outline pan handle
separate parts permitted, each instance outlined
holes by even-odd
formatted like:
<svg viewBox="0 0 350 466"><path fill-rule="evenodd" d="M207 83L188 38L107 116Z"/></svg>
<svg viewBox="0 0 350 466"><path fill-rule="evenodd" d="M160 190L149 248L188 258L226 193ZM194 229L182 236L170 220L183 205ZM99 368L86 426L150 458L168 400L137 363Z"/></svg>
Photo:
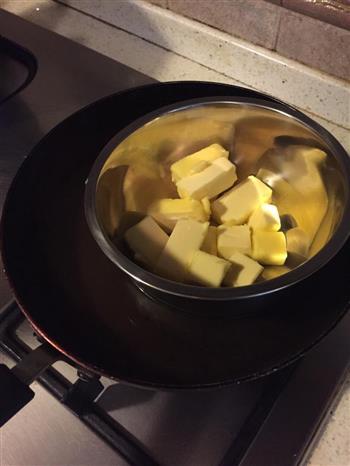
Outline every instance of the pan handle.
<svg viewBox="0 0 350 466"><path fill-rule="evenodd" d="M2 426L26 405L34 396L34 392L29 386L45 369L55 362L60 359L59 353L47 343L44 343L31 352L20 361L17 365L10 369L5 364L0 364L0 427Z"/></svg>

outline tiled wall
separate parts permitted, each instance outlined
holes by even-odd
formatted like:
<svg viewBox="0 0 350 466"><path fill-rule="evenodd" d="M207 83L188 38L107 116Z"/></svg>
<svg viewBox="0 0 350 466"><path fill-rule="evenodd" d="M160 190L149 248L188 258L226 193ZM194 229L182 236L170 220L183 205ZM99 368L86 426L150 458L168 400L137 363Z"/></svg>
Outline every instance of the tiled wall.
<svg viewBox="0 0 350 466"><path fill-rule="evenodd" d="M348 30L350 29L350 0L278 0L274 2L286 8L320 20Z"/></svg>
<svg viewBox="0 0 350 466"><path fill-rule="evenodd" d="M297 60L310 66L343 79L350 80L350 0L148 0L158 5L221 30L228 33L277 52L289 58Z"/></svg>

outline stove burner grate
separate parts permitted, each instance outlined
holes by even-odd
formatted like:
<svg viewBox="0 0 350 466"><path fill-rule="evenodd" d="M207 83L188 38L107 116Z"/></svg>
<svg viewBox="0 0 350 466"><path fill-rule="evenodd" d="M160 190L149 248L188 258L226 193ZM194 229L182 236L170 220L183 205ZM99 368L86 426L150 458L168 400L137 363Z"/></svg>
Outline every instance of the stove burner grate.
<svg viewBox="0 0 350 466"><path fill-rule="evenodd" d="M154 466L158 464L138 441L125 429L94 402L104 388L98 376L89 373L84 369L78 367L78 380L73 384L53 368L49 368L40 375L37 380L45 389L83 422L89 428L118 453L131 465ZM32 351L16 334L16 330L25 318L14 300L2 310L0 317L0 349L17 363L21 361Z"/></svg>
<svg viewBox="0 0 350 466"><path fill-rule="evenodd" d="M75 415L91 430L119 454L131 465L154 466L158 464L136 438L99 406L96 400L104 389L99 377L83 368L77 367L78 380L72 383L53 368L47 368L36 380L53 396ZM269 381L263 391L261 396L236 437L218 466L230 466L239 465L267 417L283 388L290 378L295 367L292 366L269 377ZM16 332L25 319L16 302L12 300L0 313L0 349L16 363L20 362L33 351L30 347L23 342ZM37 336L38 341L42 342L41 338ZM65 362L70 362L65 358Z"/></svg>

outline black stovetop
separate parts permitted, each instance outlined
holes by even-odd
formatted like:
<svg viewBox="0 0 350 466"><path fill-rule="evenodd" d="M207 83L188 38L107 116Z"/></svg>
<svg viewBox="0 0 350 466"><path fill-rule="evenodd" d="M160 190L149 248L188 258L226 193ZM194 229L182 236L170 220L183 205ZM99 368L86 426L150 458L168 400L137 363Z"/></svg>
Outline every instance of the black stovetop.
<svg viewBox="0 0 350 466"><path fill-rule="evenodd" d="M146 458L152 458L149 464L190 465L290 466L300 464L304 461L340 389L350 361L350 315L347 315L331 334L298 363L261 380L230 388L219 389L208 393L154 394L130 387L118 385L118 390L107 389L101 394L101 384L95 377L92 382L84 373L73 385L57 372L48 372L39 380L47 390L74 413L97 435L115 451L115 460L105 459L104 464L125 464L120 455L131 464L146 464ZM119 63L0 10L0 202L2 206L9 185L17 169L32 147L53 127L73 112L97 99L117 91L152 82L149 78ZM6 305L12 297L4 277L0 275L0 304L4 306L0 316L0 347L14 360L21 358L25 347L9 336L8 331L13 332L12 324L20 318L16 304ZM28 431L25 423L20 424L21 413L12 421L34 444L38 438L37 430ZM57 448L58 433L49 431L44 439L51 448ZM88 461L82 451L80 460L82 464L98 464ZM87 406L76 403L87 395ZM93 421L86 419L86 411L93 412ZM10 455L16 463L16 445ZM54 464L42 456L42 465ZM64 464L68 465L77 463L66 457ZM148 456L138 456L140 447ZM44 400L36 402L44 409ZM126 403L130 409L126 412L122 408ZM99 395L98 403L93 401Z"/></svg>

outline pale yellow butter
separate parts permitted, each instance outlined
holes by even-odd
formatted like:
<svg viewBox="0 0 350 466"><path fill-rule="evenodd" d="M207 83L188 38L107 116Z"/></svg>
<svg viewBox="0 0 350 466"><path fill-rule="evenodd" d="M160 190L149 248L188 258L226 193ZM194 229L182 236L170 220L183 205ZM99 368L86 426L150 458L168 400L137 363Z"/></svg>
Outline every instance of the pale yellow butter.
<svg viewBox="0 0 350 466"><path fill-rule="evenodd" d="M209 253L207 254L217 255L217 227L213 226L209 226L207 233L201 248L202 250L203 251Z"/></svg>
<svg viewBox="0 0 350 466"><path fill-rule="evenodd" d="M136 257L142 257L142 261L151 266L156 263L169 238L167 234L162 230L152 217L148 216L125 232L125 239L129 246L134 252Z"/></svg>
<svg viewBox="0 0 350 466"><path fill-rule="evenodd" d="M187 219L191 218L203 222L209 220L209 214L202 203L197 200L188 198L186 199L161 199L153 203L148 210L148 214L152 216L164 229L170 232L172 231L177 221L181 219Z"/></svg>
<svg viewBox="0 0 350 466"><path fill-rule="evenodd" d="M202 251L196 251L193 256L186 279L191 283L197 283L201 285L213 287L219 287L230 266L230 262Z"/></svg>
<svg viewBox="0 0 350 466"><path fill-rule="evenodd" d="M250 229L248 225L239 225L225 228L219 228L218 230L217 247L218 253L222 258L229 259L236 252L251 255L251 234Z"/></svg>
<svg viewBox="0 0 350 466"><path fill-rule="evenodd" d="M201 199L201 203L203 207L205 212L207 213L208 217L209 218L211 214L211 205L209 199L207 197L203 197L205 198Z"/></svg>
<svg viewBox="0 0 350 466"><path fill-rule="evenodd" d="M183 282L194 253L201 248L207 232L209 224L208 222L203 223L190 219L185 220L179 220L176 224L157 262L155 270L161 275L165 277L176 281Z"/></svg>
<svg viewBox="0 0 350 466"><path fill-rule="evenodd" d="M258 208L262 204L270 201L272 193L272 190L255 176L251 175L244 181L230 190L212 203L212 212L215 219L218 223L237 225L245 223L252 212Z"/></svg>
<svg viewBox="0 0 350 466"><path fill-rule="evenodd" d="M213 144L199 151L185 157L172 164L170 168L172 176L172 180L176 182L183 178L200 171L207 167L212 161L218 158L223 157L228 158L229 152L222 147L221 145L217 144Z"/></svg>
<svg viewBox="0 0 350 466"><path fill-rule="evenodd" d="M262 264L271 265L283 265L287 257L286 240L284 233L280 232L269 232L258 230L253 232L252 239L252 257L256 260Z"/></svg>
<svg viewBox="0 0 350 466"><path fill-rule="evenodd" d="M237 180L236 169L235 165L225 158L221 157L213 161L210 166L209 166L202 171L193 175L183 178L177 182L177 189L180 197L185 199L189 197L200 200L206 197L211 199L232 186L235 182Z"/></svg>
<svg viewBox="0 0 350 466"><path fill-rule="evenodd" d="M245 286L253 284L264 269L259 263L243 254L239 252L235 252L230 258L230 261L232 264L226 275L224 279L224 285L232 287Z"/></svg>
<svg viewBox="0 0 350 466"><path fill-rule="evenodd" d="M264 203L257 208L251 215L249 218L248 224L253 231L257 230L272 231L279 231L281 227L281 223L277 207L275 205L271 204Z"/></svg>
<svg viewBox="0 0 350 466"><path fill-rule="evenodd" d="M185 176L189 176L198 173L203 170L209 166L210 166L210 162L209 161L201 160L197 162L196 162L189 171L187 175Z"/></svg>

